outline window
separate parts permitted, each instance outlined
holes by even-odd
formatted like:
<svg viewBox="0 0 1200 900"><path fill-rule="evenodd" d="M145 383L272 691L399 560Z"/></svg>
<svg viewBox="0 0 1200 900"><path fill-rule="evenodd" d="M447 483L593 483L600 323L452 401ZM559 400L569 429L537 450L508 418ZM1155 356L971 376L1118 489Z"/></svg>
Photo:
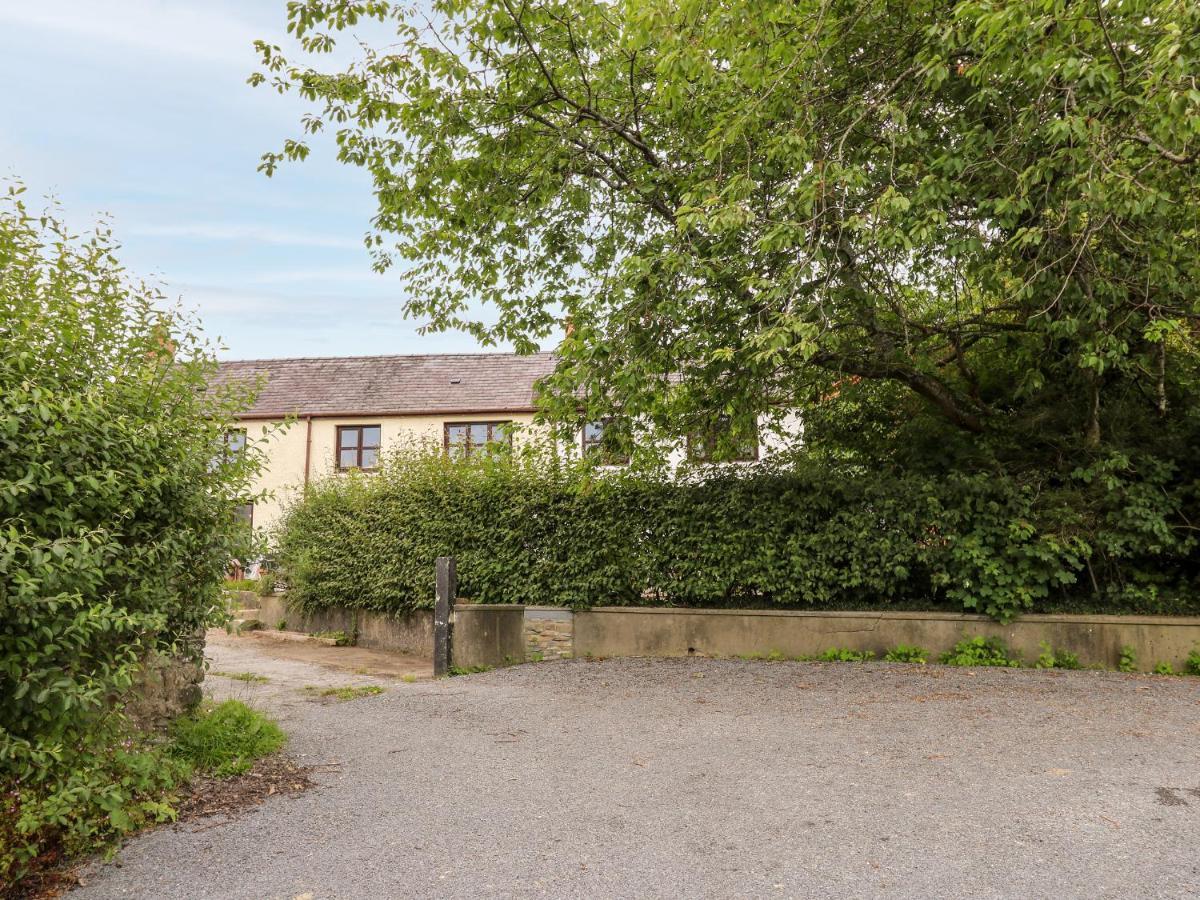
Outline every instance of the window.
<svg viewBox="0 0 1200 900"><path fill-rule="evenodd" d="M235 520L248 528L253 528L253 521L254 503L243 503L235 506L234 511Z"/></svg>
<svg viewBox="0 0 1200 900"><path fill-rule="evenodd" d="M245 429L229 429L224 434L224 448L226 459L233 459L243 454L246 448L247 440L247 434Z"/></svg>
<svg viewBox="0 0 1200 900"><path fill-rule="evenodd" d="M247 445L247 434L245 429L228 429L222 434L220 444L210 461L210 470L214 471L221 467L234 464L245 452Z"/></svg>
<svg viewBox="0 0 1200 900"><path fill-rule="evenodd" d="M695 462L744 462L757 460L759 453L756 427L751 427L748 421L742 428L736 428L732 419L728 416L720 416L711 426L701 431L689 435L687 441L688 458Z"/></svg>
<svg viewBox="0 0 1200 900"><path fill-rule="evenodd" d="M629 463L629 448L627 431L610 418L599 422L585 423L582 433L582 449L584 457L593 458L601 465L625 465Z"/></svg>
<svg viewBox="0 0 1200 900"><path fill-rule="evenodd" d="M381 426L377 425L338 426L338 444L337 467L339 472L354 469L365 470L372 470L378 467L381 432Z"/></svg>
<svg viewBox="0 0 1200 900"><path fill-rule="evenodd" d="M511 447L511 421L497 421L495 422L475 422L449 423L445 424L444 444L447 454L454 458L467 458L482 452L491 453L506 450Z"/></svg>

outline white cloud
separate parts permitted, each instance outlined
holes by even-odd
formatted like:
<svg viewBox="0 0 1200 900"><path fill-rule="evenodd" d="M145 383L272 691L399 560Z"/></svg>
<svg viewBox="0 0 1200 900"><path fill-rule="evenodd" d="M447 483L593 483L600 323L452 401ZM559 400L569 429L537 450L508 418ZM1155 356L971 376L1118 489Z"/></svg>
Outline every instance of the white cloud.
<svg viewBox="0 0 1200 900"><path fill-rule="evenodd" d="M250 225L231 223L183 223L171 225L133 225L122 229L124 233L136 236L156 238L175 238L222 241L254 242L273 245L343 249L359 248L363 246L362 240L346 237L306 233L270 226Z"/></svg>

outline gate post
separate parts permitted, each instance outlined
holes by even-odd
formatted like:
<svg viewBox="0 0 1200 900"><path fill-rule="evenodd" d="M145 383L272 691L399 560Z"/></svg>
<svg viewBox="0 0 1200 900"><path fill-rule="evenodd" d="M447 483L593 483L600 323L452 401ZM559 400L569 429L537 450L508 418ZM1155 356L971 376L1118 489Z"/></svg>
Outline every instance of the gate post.
<svg viewBox="0 0 1200 900"><path fill-rule="evenodd" d="M454 557L437 557L436 562L436 590L434 614L434 677L440 677L448 674L450 668L451 650L450 619L456 596L456 562Z"/></svg>

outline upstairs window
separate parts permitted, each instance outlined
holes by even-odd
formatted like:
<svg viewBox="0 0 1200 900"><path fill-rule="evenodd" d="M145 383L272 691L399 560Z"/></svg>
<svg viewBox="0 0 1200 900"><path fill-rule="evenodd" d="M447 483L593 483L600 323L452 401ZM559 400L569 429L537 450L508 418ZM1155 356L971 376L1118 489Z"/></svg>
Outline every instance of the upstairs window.
<svg viewBox="0 0 1200 900"><path fill-rule="evenodd" d="M237 428L227 430L222 434L220 444L210 461L209 468L214 471L223 465L232 465L244 454L247 446L247 434L245 429Z"/></svg>
<svg viewBox="0 0 1200 900"><path fill-rule="evenodd" d="M585 424L582 433L582 449L584 457L592 459L601 465L625 465L629 463L629 453L628 434L615 420L607 419L601 421Z"/></svg>
<svg viewBox="0 0 1200 900"><path fill-rule="evenodd" d="M494 455L511 449L511 421L495 421L493 422L468 422L446 423L444 433L444 445L446 453L453 458L462 459L485 453Z"/></svg>
<svg viewBox="0 0 1200 900"><path fill-rule="evenodd" d="M378 468L381 434L381 425L354 425L352 426L339 426L337 430L338 438L338 446L337 467L340 472L354 469L363 470L372 470Z"/></svg>
<svg viewBox="0 0 1200 900"><path fill-rule="evenodd" d="M730 416L721 415L709 427L690 434L687 439L688 458L694 462L749 462L759 459L759 450L756 426L749 422L735 422Z"/></svg>

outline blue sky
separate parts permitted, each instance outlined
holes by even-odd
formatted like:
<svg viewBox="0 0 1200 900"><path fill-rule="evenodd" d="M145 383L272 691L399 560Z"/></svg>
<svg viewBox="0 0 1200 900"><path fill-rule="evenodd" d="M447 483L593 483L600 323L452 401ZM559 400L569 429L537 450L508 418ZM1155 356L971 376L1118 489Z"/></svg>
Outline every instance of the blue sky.
<svg viewBox="0 0 1200 900"><path fill-rule="evenodd" d="M123 246L122 259L135 274L160 283L199 315L207 336L226 345L222 358L464 351L479 349L470 336L458 333L422 336L402 315L403 288L395 275L375 275L362 242L374 205L367 176L337 163L327 142L316 142L308 162L283 167L271 180L255 171L261 154L297 133L301 102L244 83L257 64L251 43L257 37L285 43L285 0L52 0L0 0L0 77L6 85L0 140L0 177L18 176L34 195L54 194L73 225L82 229L106 214Z"/></svg>

